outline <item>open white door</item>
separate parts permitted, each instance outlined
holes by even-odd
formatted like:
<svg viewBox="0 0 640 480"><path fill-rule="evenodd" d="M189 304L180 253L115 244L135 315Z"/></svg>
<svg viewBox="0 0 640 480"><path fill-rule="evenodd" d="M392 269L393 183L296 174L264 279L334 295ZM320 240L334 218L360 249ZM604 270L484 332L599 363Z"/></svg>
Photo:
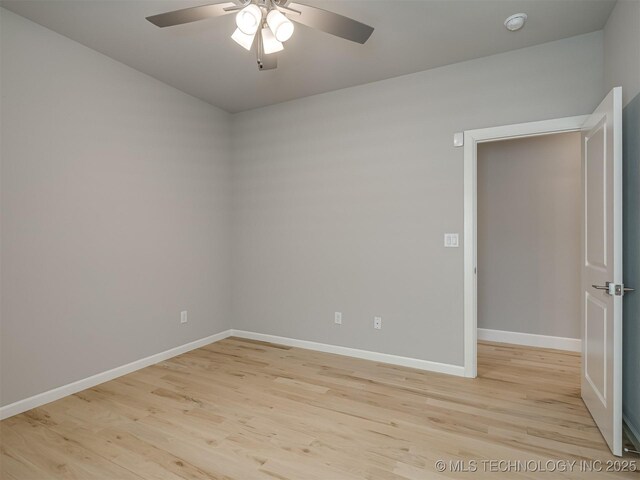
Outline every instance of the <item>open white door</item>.
<svg viewBox="0 0 640 480"><path fill-rule="evenodd" d="M582 293L582 375L581 389L582 398L614 455L622 455L622 313L624 289L622 271L622 110L621 87L612 90L585 123L583 130L582 162L584 203L582 229L583 243L581 283Z"/></svg>

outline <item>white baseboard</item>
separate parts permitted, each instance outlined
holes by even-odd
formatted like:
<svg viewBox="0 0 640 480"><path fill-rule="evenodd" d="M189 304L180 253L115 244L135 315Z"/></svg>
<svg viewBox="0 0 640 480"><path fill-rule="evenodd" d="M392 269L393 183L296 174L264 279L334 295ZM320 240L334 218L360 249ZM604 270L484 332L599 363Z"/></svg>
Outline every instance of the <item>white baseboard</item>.
<svg viewBox="0 0 640 480"><path fill-rule="evenodd" d="M464 376L464 366L454 365L376 352L303 340L239 330L233 329L232 335L238 337L295 347L329 353L347 356L384 363L403 366L417 369L460 376Z"/></svg>
<svg viewBox="0 0 640 480"><path fill-rule="evenodd" d="M637 426L632 423L623 412L623 417L624 425L627 429L627 434L632 442L636 449L640 449L640 430L638 430Z"/></svg>
<svg viewBox="0 0 640 480"><path fill-rule="evenodd" d="M480 340L529 346L563 350L577 352L581 351L581 339L531 334L479 328L477 330L477 338Z"/></svg>
<svg viewBox="0 0 640 480"><path fill-rule="evenodd" d="M460 366L357 349L252 332L231 329L144 358L130 363L56 388L10 404L0 408L0 420L7 418L54 401L168 359L187 352L233 336L323 352L347 356L423 370L460 376L464 376L464 367Z"/></svg>
<svg viewBox="0 0 640 480"><path fill-rule="evenodd" d="M0 420L7 418L54 401L116 378L176 356L221 340L231 336L232 330L228 330L176 347L112 369L33 396L13 403L0 408Z"/></svg>

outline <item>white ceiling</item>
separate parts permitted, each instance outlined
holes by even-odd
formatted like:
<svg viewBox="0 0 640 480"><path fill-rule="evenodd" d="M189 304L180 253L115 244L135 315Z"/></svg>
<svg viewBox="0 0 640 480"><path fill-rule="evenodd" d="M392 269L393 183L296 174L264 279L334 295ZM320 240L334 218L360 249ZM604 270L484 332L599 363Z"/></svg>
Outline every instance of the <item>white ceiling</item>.
<svg viewBox="0 0 640 480"><path fill-rule="evenodd" d="M145 16L207 3L202 0L1 0L0 5L12 11L227 111L236 112L405 74L590 32L602 29L614 5L614 0L301 0L305 3L346 15L376 28L366 45L360 45L299 25L279 57L279 68L271 71L257 71L254 56L234 43L229 37L235 28L233 15L162 29L156 27L145 20ZM519 12L528 13L529 19L524 29L516 33L508 32L502 24L506 17Z"/></svg>

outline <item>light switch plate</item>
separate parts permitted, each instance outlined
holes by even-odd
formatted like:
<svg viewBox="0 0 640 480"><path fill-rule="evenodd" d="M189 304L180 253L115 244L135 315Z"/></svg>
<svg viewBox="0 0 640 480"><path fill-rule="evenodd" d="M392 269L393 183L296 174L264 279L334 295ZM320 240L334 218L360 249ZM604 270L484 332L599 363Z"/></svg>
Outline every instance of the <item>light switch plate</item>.
<svg viewBox="0 0 640 480"><path fill-rule="evenodd" d="M462 132L456 132L455 134L454 132L454 137L453 141L454 147L460 147L464 145L464 133Z"/></svg>
<svg viewBox="0 0 640 480"><path fill-rule="evenodd" d="M455 248L459 247L459 235L456 233L446 233L444 236L444 246L448 248Z"/></svg>

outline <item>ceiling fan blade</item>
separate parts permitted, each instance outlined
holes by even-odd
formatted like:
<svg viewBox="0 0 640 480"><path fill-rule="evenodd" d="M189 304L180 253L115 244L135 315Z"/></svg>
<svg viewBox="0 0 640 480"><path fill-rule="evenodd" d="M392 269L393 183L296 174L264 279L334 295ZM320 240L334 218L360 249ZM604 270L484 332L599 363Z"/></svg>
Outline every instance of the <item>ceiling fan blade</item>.
<svg viewBox="0 0 640 480"><path fill-rule="evenodd" d="M293 15L290 19L296 22L354 42L363 44L369 39L375 28L349 18L326 10L298 3L292 2L286 4L287 7L299 11L301 15Z"/></svg>
<svg viewBox="0 0 640 480"><path fill-rule="evenodd" d="M205 19L217 17L232 13L232 11L226 11L225 8L237 7L237 4L230 2L205 5L182 9L146 17L148 21L159 27L165 27L179 25Z"/></svg>

